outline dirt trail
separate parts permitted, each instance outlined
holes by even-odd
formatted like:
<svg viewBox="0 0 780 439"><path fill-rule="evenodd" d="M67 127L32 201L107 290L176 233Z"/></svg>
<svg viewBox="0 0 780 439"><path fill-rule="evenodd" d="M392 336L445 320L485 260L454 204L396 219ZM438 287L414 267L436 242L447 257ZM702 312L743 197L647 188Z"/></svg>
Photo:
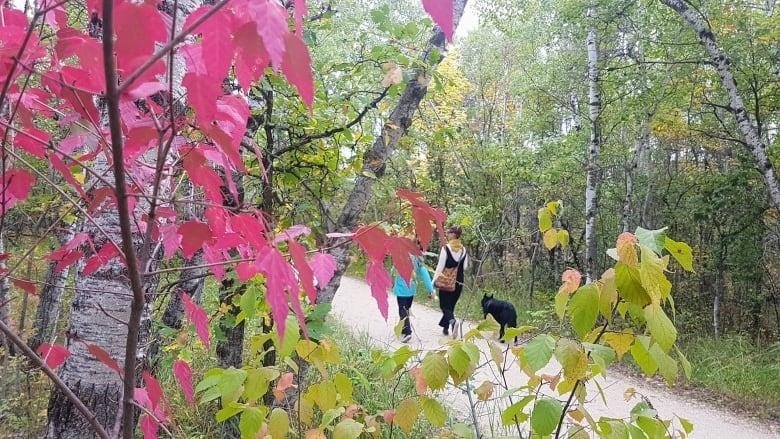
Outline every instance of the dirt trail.
<svg viewBox="0 0 780 439"><path fill-rule="evenodd" d="M634 399L626 402L623 395L626 388L632 388L648 398L662 419L670 419L677 415L687 419L694 424L693 438L758 439L780 439L780 427L741 418L730 411L709 407L704 403L674 394L658 386L646 383L642 380L628 377L611 370L607 379L599 377L598 382L604 392L607 406L598 395L594 382L588 383L587 391L594 398L587 406L592 416L597 420L602 416L624 419L638 400ZM392 293L388 298L390 303L390 317L387 322L382 318L368 287L363 281L344 277L333 304L333 315L357 333L366 333L374 345L389 350L400 346L393 333L393 327L397 322L397 307ZM412 309L412 322L414 333L410 346L416 349L433 350L445 345L449 338L443 336L437 324L440 317L440 311L416 302ZM510 404L507 398L477 404L477 423L484 438L499 437L516 434L516 430L507 430L501 427L500 410ZM454 412L455 418L473 424L467 395L458 389L448 388L443 391L442 399ZM517 365L513 363L506 374L510 389L525 382L526 378ZM484 368L477 372L473 385L477 386L486 380L497 382L501 380L495 370ZM561 368L552 362L542 373L556 374ZM463 333L467 332L476 323L467 321L463 326ZM484 355L490 351L483 342L480 347ZM545 385L548 394L553 395Z"/></svg>

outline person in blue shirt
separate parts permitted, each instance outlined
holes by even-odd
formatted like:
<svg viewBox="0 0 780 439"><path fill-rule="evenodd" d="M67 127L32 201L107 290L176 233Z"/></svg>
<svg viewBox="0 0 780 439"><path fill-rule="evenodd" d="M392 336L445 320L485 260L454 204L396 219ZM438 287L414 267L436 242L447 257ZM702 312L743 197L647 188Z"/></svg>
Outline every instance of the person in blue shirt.
<svg viewBox="0 0 780 439"><path fill-rule="evenodd" d="M401 340L404 343L408 343L411 339L412 332L409 317L409 311L412 305L415 294L417 290L417 279L422 279L423 284L430 296L434 291L433 284L430 275L421 258L416 256L411 256L414 268L409 284L395 270L393 292L397 299L399 314L399 319L404 322Z"/></svg>

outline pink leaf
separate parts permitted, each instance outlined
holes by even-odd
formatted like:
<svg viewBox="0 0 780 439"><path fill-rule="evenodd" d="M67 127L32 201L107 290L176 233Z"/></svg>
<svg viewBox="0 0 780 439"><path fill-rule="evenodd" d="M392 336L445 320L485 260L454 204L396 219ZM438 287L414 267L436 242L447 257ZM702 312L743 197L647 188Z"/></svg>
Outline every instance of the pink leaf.
<svg viewBox="0 0 780 439"><path fill-rule="evenodd" d="M421 194L406 189L396 190L396 195L403 199L407 200L412 206L412 214L415 221L415 229L421 244L422 248L427 248L433 235L432 222L436 224L441 242L446 242L443 225L446 220L447 216L443 210L430 206L423 198Z"/></svg>
<svg viewBox="0 0 780 439"><path fill-rule="evenodd" d="M296 27L296 33L300 36L302 32L303 23L303 19L307 12L306 0L294 0L294 15Z"/></svg>
<svg viewBox="0 0 780 439"><path fill-rule="evenodd" d="M326 253L318 252L311 256L311 258L309 262L319 287L324 288L331 280L337 268L335 258L331 255Z"/></svg>
<svg viewBox="0 0 780 439"><path fill-rule="evenodd" d="M204 156L196 149L193 148L184 152L183 165L192 183L203 188L207 199L219 205L223 204L223 197L221 189L222 184L222 180L217 174L212 167L207 164Z"/></svg>
<svg viewBox="0 0 780 439"><path fill-rule="evenodd" d="M181 238L177 231L177 226L174 224L164 224L159 227L160 235L163 244L164 254L164 259L168 259L172 257L181 244Z"/></svg>
<svg viewBox="0 0 780 439"><path fill-rule="evenodd" d="M159 424L155 418L148 413L144 413L140 418L140 428L142 432L144 439L157 439L158 437Z"/></svg>
<svg viewBox="0 0 780 439"><path fill-rule="evenodd" d="M122 375L122 371L117 362L110 355L110 354L100 347L96 345L92 344L87 344L88 351L99 361L114 371L121 376Z"/></svg>
<svg viewBox="0 0 780 439"><path fill-rule="evenodd" d="M54 344L54 345L45 343L38 346L36 351L43 360L47 367L51 369L55 369L62 365L70 355L68 349L63 346Z"/></svg>
<svg viewBox="0 0 780 439"><path fill-rule="evenodd" d="M161 402L164 402L164 397L162 388L159 383L149 371L143 371L143 379L145 384L146 390L153 407L159 406Z"/></svg>
<svg viewBox="0 0 780 439"><path fill-rule="evenodd" d="M287 24L287 12L281 4L275 0L245 0L237 5L246 15L246 17L254 23L257 29L257 34L261 36L266 49L274 66L281 66L285 49L284 36L289 32Z"/></svg>
<svg viewBox="0 0 780 439"><path fill-rule="evenodd" d="M196 252L202 248L203 244L211 240L212 236L211 230L207 224L196 221L187 221L179 226L178 231L182 238L181 245L184 258L191 259Z"/></svg>
<svg viewBox="0 0 780 439"><path fill-rule="evenodd" d="M28 280L18 279L12 279L13 284L17 287L21 289L26 293L30 295L36 295L36 287L34 283Z"/></svg>
<svg viewBox="0 0 780 439"><path fill-rule="evenodd" d="M420 255L421 253L418 247L411 239L403 237L389 237L386 242L395 267L402 278L409 284L414 268L411 260L410 255Z"/></svg>
<svg viewBox="0 0 780 439"><path fill-rule="evenodd" d="M298 272L298 276L302 286L312 304L316 302L317 294L313 281L313 272L306 259L305 250L300 244L292 239L288 241L289 250L296 268Z"/></svg>
<svg viewBox="0 0 780 439"><path fill-rule="evenodd" d="M197 304L192 301L189 295L182 292L181 295L186 317L188 318L195 328L197 334L208 351L209 348L209 335L208 318L206 312Z"/></svg>
<svg viewBox="0 0 780 439"><path fill-rule="evenodd" d="M185 361L178 359L173 363L173 373L180 386L181 390L184 395L187 402L193 407L195 403L192 376L192 371L189 364Z"/></svg>
<svg viewBox="0 0 780 439"><path fill-rule="evenodd" d="M349 232L345 233L339 232L334 232L330 233L327 233L326 236L330 238L349 238L353 237L356 233Z"/></svg>
<svg viewBox="0 0 780 439"><path fill-rule="evenodd" d="M283 339L288 311L288 297L286 291L290 291L297 294L298 286L293 270L285 259L276 248L270 247L259 256L257 263L259 268L266 276L267 290L266 297L270 305L273 319L278 328L280 339Z"/></svg>
<svg viewBox="0 0 780 439"><path fill-rule="evenodd" d="M442 30L449 41L452 41L454 32L453 25L453 1L447 0L422 0L423 7L433 20Z"/></svg>
<svg viewBox="0 0 780 439"><path fill-rule="evenodd" d="M285 35L286 50L283 59L281 67L282 72L287 79L289 83L296 87L303 101L311 112L313 109L314 87L311 65L311 61L307 46L298 34L289 33Z"/></svg>
<svg viewBox="0 0 780 439"><path fill-rule="evenodd" d="M366 282L370 285L372 294L376 301L382 316L383 316L386 321L388 317L388 291L392 286L393 283L391 278L385 269L381 261L369 261L366 276Z"/></svg>
<svg viewBox="0 0 780 439"><path fill-rule="evenodd" d="M0 215L4 215L5 213L19 202L24 201L28 196L30 191L36 180L34 176L27 171L22 169L12 169L5 172L4 178L0 190Z"/></svg>
<svg viewBox="0 0 780 439"><path fill-rule="evenodd" d="M286 240L295 239L302 235L307 235L311 233L311 229L306 226L302 225L293 225L276 236L273 241L273 244L277 244Z"/></svg>

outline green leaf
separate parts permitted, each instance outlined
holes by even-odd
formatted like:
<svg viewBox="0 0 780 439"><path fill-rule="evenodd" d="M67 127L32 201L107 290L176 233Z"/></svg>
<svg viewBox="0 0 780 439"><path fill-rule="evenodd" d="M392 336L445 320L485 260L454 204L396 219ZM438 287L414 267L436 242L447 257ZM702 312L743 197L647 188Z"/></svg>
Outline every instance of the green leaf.
<svg viewBox="0 0 780 439"><path fill-rule="evenodd" d="M476 344L468 342L464 342L461 346L464 352L466 352L470 359L471 363L475 365L479 362L481 353L478 346ZM511 329L516 329L514 328L507 328L507 331Z"/></svg>
<svg viewBox="0 0 780 439"><path fill-rule="evenodd" d="M607 320L610 324L612 321L612 313L614 305L617 303L618 297L615 276L615 270L611 268L605 271L598 283L599 289L599 311Z"/></svg>
<svg viewBox="0 0 780 439"><path fill-rule="evenodd" d="M471 364L471 360L469 356L459 345L455 344L449 349L448 356L449 364L458 375L463 375L468 369Z"/></svg>
<svg viewBox="0 0 780 439"><path fill-rule="evenodd" d="M353 403L353 387L352 383L350 379L345 373L339 372L333 378L335 387L340 397L340 401L343 403Z"/></svg>
<svg viewBox="0 0 780 439"><path fill-rule="evenodd" d="M616 333L608 332L604 334L603 338L606 343L613 348L617 355L618 359L622 359L624 354L629 351L631 345L634 341L634 335L627 333Z"/></svg>
<svg viewBox="0 0 780 439"><path fill-rule="evenodd" d="M583 346L593 361L601 367L603 372L605 372L608 366L615 361L617 356L615 351L611 348L600 344L583 343Z"/></svg>
<svg viewBox="0 0 780 439"><path fill-rule="evenodd" d="M424 396L420 398L420 405L424 415L433 426L438 427L443 427L447 419L447 413L441 404L435 399Z"/></svg>
<svg viewBox="0 0 780 439"><path fill-rule="evenodd" d="M545 246L548 250L552 250L558 243L558 235L555 229L552 228L543 233L543 241Z"/></svg>
<svg viewBox="0 0 780 439"><path fill-rule="evenodd" d="M652 338L655 341L660 345L664 352L668 352L675 342L677 338L677 331L673 324L664 311L658 303L654 303L647 306L644 310L644 316Z"/></svg>
<svg viewBox="0 0 780 439"><path fill-rule="evenodd" d="M643 307L651 302L650 297L642 285L641 278L638 270L627 265L619 261L615 267L615 278L617 290L622 298L629 302L638 306Z"/></svg>
<svg viewBox="0 0 780 439"><path fill-rule="evenodd" d="M224 371L221 379L217 385L223 402L223 404L232 401L237 401L242 393L242 385L246 379L247 375L246 371L242 369L236 369L232 367Z"/></svg>
<svg viewBox="0 0 780 439"><path fill-rule="evenodd" d="M646 376L651 376L658 370L658 365L649 353L649 347L650 341L649 337L643 336L637 336L635 341L631 348L631 354L637 364Z"/></svg>
<svg viewBox="0 0 780 439"><path fill-rule="evenodd" d="M629 431L624 421L619 419L610 419L602 417L599 421L598 424L600 431L600 437L603 439L629 439Z"/></svg>
<svg viewBox="0 0 780 439"><path fill-rule="evenodd" d="M258 288L249 286L241 296L239 303L241 311L239 313L236 317L236 324L248 319L252 319L256 315L258 298Z"/></svg>
<svg viewBox="0 0 780 439"><path fill-rule="evenodd" d="M672 286L666 277L664 272L668 264L668 256L658 257L654 252L645 246L640 246L641 252L641 259L639 267L640 280L642 285L652 301L660 301L669 297Z"/></svg>
<svg viewBox="0 0 780 439"><path fill-rule="evenodd" d="M573 340L562 338L558 340L555 351L555 357L562 366L564 371L564 376L569 379L577 380L585 377L587 371L588 361L587 355L580 344Z"/></svg>
<svg viewBox="0 0 780 439"><path fill-rule="evenodd" d="M215 414L215 418L217 422L223 422L228 419L234 416L243 410L244 406L239 404L235 402L231 402L226 405L222 408Z"/></svg>
<svg viewBox="0 0 780 439"><path fill-rule="evenodd" d="M527 406L529 402L535 399L535 395L528 395L519 401L511 405L501 412L502 424L505 426L512 425L516 423L521 424L527 420L529 415L523 412L523 409Z"/></svg>
<svg viewBox="0 0 780 439"><path fill-rule="evenodd" d="M693 256L691 247L687 243L675 241L668 237L666 237L664 247L685 270L689 272L693 272Z"/></svg>
<svg viewBox="0 0 780 439"><path fill-rule="evenodd" d="M466 439L470 439L474 438L475 434L473 428L468 425L464 423L460 422L461 423L455 423L452 427L452 431L457 437Z"/></svg>
<svg viewBox="0 0 780 439"><path fill-rule="evenodd" d="M346 418L340 422L336 425L333 431L333 439L356 439L363 433L364 425L350 418Z"/></svg>
<svg viewBox="0 0 780 439"><path fill-rule="evenodd" d="M246 407L241 414L239 424L239 428L242 438L254 438L260 429L264 419L264 414L258 407Z"/></svg>
<svg viewBox="0 0 780 439"><path fill-rule="evenodd" d="M449 373L449 367L446 360L443 355L435 352L429 352L423 360L422 362L421 369L422 374L430 388L436 390L442 389L445 387Z"/></svg>
<svg viewBox="0 0 780 439"><path fill-rule="evenodd" d="M667 431L666 427L663 422L657 419L643 416L639 416L636 423L642 430L646 434L649 439L663 439L667 438Z"/></svg>
<svg viewBox="0 0 780 439"><path fill-rule="evenodd" d="M396 411L393 421L400 428L407 433L410 433L414 423L417 419L419 410L417 404L413 398L407 398L400 403Z"/></svg>
<svg viewBox="0 0 780 439"><path fill-rule="evenodd" d="M282 358L290 356L294 350L300 338L300 330L298 320L295 316L289 316L286 320L286 329L283 340L279 344L278 337L278 333L275 333L275 342L278 352L279 357Z"/></svg>
<svg viewBox="0 0 780 439"><path fill-rule="evenodd" d="M345 407L339 407L327 410L323 413L321 421L319 426L322 428L328 427L332 422L342 415L345 411Z"/></svg>
<svg viewBox="0 0 780 439"><path fill-rule="evenodd" d="M677 355L684 372L686 379L690 379L692 372L692 368L691 364L681 350L677 347L675 347Z"/></svg>
<svg viewBox="0 0 780 439"><path fill-rule="evenodd" d="M598 316L599 294L597 287L593 284L588 284L579 288L572 297L569 303L569 309L572 325L580 338L583 338L592 330Z"/></svg>
<svg viewBox="0 0 780 439"><path fill-rule="evenodd" d="M569 233L568 231L564 229L560 229L557 233L557 239L559 243L560 243L562 247L566 247L569 245L570 239Z"/></svg>
<svg viewBox="0 0 780 439"><path fill-rule="evenodd" d="M657 343L652 345L649 351L650 354L658 365L659 372L670 385L675 383L678 375L678 369L676 361L660 348Z"/></svg>
<svg viewBox="0 0 780 439"><path fill-rule="evenodd" d="M538 400L535 404L531 414L531 427L536 434L544 436L552 433L556 428L561 417L562 411L562 407L559 401L551 398L543 398Z"/></svg>
<svg viewBox="0 0 780 439"><path fill-rule="evenodd" d="M539 334L533 339L522 349L521 354L527 365L535 372L539 370L548 364L553 354L556 344L554 338L548 334Z"/></svg>
<svg viewBox="0 0 780 439"><path fill-rule="evenodd" d="M274 408L269 416L268 425L268 430L273 439L281 438L285 438L290 428L290 421L287 412L280 408Z"/></svg>
<svg viewBox="0 0 780 439"><path fill-rule="evenodd" d="M690 434L693 430L694 426L693 425L688 419L682 418L678 416L678 419L682 427L686 434Z"/></svg>
<svg viewBox="0 0 780 439"><path fill-rule="evenodd" d="M247 372L247 377L245 384L244 396L247 401L256 401L264 395L268 389L269 381L266 376L265 372L261 369L249 369Z"/></svg>
<svg viewBox="0 0 780 439"><path fill-rule="evenodd" d="M552 228L552 216L550 212L547 208L540 208L538 211L538 216L539 230L543 233Z"/></svg>
<svg viewBox="0 0 780 439"><path fill-rule="evenodd" d="M665 245L666 233L667 227L656 230L648 230L641 227L637 227L635 234L640 244L648 247L654 251L657 255L661 255L663 249Z"/></svg>
<svg viewBox="0 0 780 439"><path fill-rule="evenodd" d="M555 311L560 320L563 320L565 314L566 306L568 302L570 296L568 292L564 290L559 290L555 297Z"/></svg>

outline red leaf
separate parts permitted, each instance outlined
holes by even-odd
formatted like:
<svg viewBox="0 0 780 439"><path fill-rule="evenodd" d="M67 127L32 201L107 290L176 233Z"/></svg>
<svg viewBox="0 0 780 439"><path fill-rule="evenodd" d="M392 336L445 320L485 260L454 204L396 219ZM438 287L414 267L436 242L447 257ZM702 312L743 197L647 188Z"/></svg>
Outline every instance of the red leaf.
<svg viewBox="0 0 780 439"><path fill-rule="evenodd" d="M369 257L370 261L381 261L386 254L385 242L387 238L386 232L379 227L375 225L373 226L361 226L355 233L354 239Z"/></svg>
<svg viewBox="0 0 780 439"><path fill-rule="evenodd" d="M287 372L280 377L273 391L276 401L280 401L284 399L287 389L291 387L297 387L294 383L295 376L292 372Z"/></svg>
<svg viewBox="0 0 780 439"><path fill-rule="evenodd" d="M181 244L181 237L177 231L177 225L173 224L165 224L160 226L159 227L159 232L162 239L164 254L164 259L168 259L172 257Z"/></svg>
<svg viewBox="0 0 780 439"><path fill-rule="evenodd" d="M402 237L388 237L386 241L387 242L387 246L392 257L393 263L400 276L409 284L414 269L410 255L420 255L421 253L415 242L408 238Z"/></svg>
<svg viewBox="0 0 780 439"><path fill-rule="evenodd" d="M432 220L436 224L441 242L446 242L446 238L444 232L444 226L447 216L443 210L431 207L423 198L421 194L409 190L401 189L396 192L397 196L406 200L412 205L412 214L415 221L415 229L421 244L422 248L427 248L430 243L433 232L431 225Z"/></svg>
<svg viewBox="0 0 780 439"><path fill-rule="evenodd" d="M293 225L287 229L282 232L274 238L273 243L276 244L286 240L295 239L302 235L307 235L311 233L311 229L306 226L302 225Z"/></svg>
<svg viewBox="0 0 780 439"><path fill-rule="evenodd" d="M0 215L4 215L5 213L19 202L24 201L28 196L31 189L35 182L35 177L27 171L22 169L12 169L5 172L4 178L0 190Z"/></svg>
<svg viewBox="0 0 780 439"><path fill-rule="evenodd" d="M16 136L14 139L14 144L30 154L41 159L45 157L46 151L46 147L51 138L49 134L36 128L30 128L26 130L17 132Z"/></svg>
<svg viewBox="0 0 780 439"><path fill-rule="evenodd" d="M237 10L241 10L251 22L255 24L257 30L257 34L261 36L266 49L274 66L281 66L285 50L284 36L289 32L287 24L287 11L281 4L275 0L245 0L237 4Z"/></svg>
<svg viewBox="0 0 780 439"><path fill-rule="evenodd" d="M120 254L119 249L112 242L106 242L100 250L99 252L87 260L81 274L85 276L88 276L94 273L101 267Z"/></svg>
<svg viewBox="0 0 780 439"><path fill-rule="evenodd" d="M298 277L304 290L307 294L309 300L312 304L316 302L317 294L314 284L313 272L306 259L305 250L300 244L292 239L288 241L289 250L298 273Z"/></svg>
<svg viewBox="0 0 780 439"><path fill-rule="evenodd" d="M289 33L284 36L286 48L281 67L282 72L287 79L289 83L296 87L303 101L311 112L313 108L314 88L310 56L306 45L298 34Z"/></svg>
<svg viewBox="0 0 780 439"><path fill-rule="evenodd" d="M260 37L258 36L256 26L251 23L246 23L234 31L234 40L236 44L236 52L235 67L236 77L239 83L244 90L248 90L252 82L258 81L262 78L265 68L269 66L270 58Z"/></svg>
<svg viewBox="0 0 780 439"><path fill-rule="evenodd" d="M212 235L211 230L207 224L196 221L188 221L183 223L179 226L178 231L182 238L181 245L184 258L191 259L196 252L201 249L204 244L212 239Z"/></svg>
<svg viewBox="0 0 780 439"><path fill-rule="evenodd" d="M62 365L70 355L68 349L63 346L44 343L40 345L36 350L38 354L43 360L47 367L51 369L55 369Z"/></svg>
<svg viewBox="0 0 780 439"><path fill-rule="evenodd" d="M183 166L187 173L192 183L203 188L207 199L219 205L223 204L223 196L220 188L222 185L222 180L212 168L207 164L204 156L194 148L183 152Z"/></svg>
<svg viewBox="0 0 780 439"><path fill-rule="evenodd" d="M206 71L209 77L220 83L223 78L228 75L232 60L235 51L232 39L232 32L226 32L226 30L231 28L232 24L229 16L222 10L211 17L200 25L198 31L202 36L202 47ZM197 17L188 17L189 21ZM201 8L206 12L209 8Z"/></svg>
<svg viewBox="0 0 780 439"><path fill-rule="evenodd" d="M117 63L120 70L129 75L154 53L156 43L167 41L169 35L161 11L151 2L138 3L129 1L125 1L118 4L114 13L116 38L115 47ZM139 79L140 82L154 81L154 74L146 72L141 76L148 81ZM139 30L139 25L144 26Z"/></svg>
<svg viewBox="0 0 780 439"><path fill-rule="evenodd" d="M305 0L294 0L294 15L296 27L296 33L300 36L302 32L303 22L303 18L307 12L307 6Z"/></svg>
<svg viewBox="0 0 780 439"><path fill-rule="evenodd" d="M16 279L12 279L13 284L17 287L21 289L26 293L30 295L36 295L36 287L34 283L28 280Z"/></svg>
<svg viewBox="0 0 780 439"><path fill-rule="evenodd" d="M311 258L309 262L319 287L324 288L331 280L337 268L335 258L331 255L326 253L318 252L311 256Z"/></svg>
<svg viewBox="0 0 780 439"><path fill-rule="evenodd" d="M140 418L139 422L142 433L144 439L158 439L159 424L155 418L148 413L144 413Z"/></svg>
<svg viewBox="0 0 780 439"><path fill-rule="evenodd" d="M297 295L298 289L298 284L291 266L276 248L270 247L260 254L256 264L266 276L267 288L266 297L271 308L272 316L275 323L278 326L279 336L283 340L288 312L288 297L286 291L290 291Z"/></svg>
<svg viewBox="0 0 780 439"><path fill-rule="evenodd" d="M422 0L423 7L433 20L442 30L449 41L452 41L454 32L453 25L453 1L447 0Z"/></svg>
<svg viewBox="0 0 780 439"><path fill-rule="evenodd" d="M174 376L178 382L187 402L193 407L195 403L192 376L192 371L189 364L185 361L179 359L174 362L172 369Z"/></svg>
<svg viewBox="0 0 780 439"><path fill-rule="evenodd" d="M366 276L366 282L370 285L372 294L376 301L382 316L383 316L386 321L388 317L388 291L392 286L392 280L391 278L385 269L381 261L369 261Z"/></svg>
<svg viewBox="0 0 780 439"><path fill-rule="evenodd" d="M71 170L64 162L57 153L48 155L48 159L52 167L59 172L62 176L70 185L76 189L83 198L87 198L87 195L82 186L74 176Z"/></svg>
<svg viewBox="0 0 780 439"><path fill-rule="evenodd" d="M99 361L108 367L116 372L121 376L122 375L122 371L118 364L110 355L110 354L100 347L96 345L92 344L87 344L88 351Z"/></svg>
<svg viewBox="0 0 780 439"><path fill-rule="evenodd" d="M198 336L201 340L208 351L209 348L209 335L208 318L206 312L197 304L192 301L189 295L182 292L181 294L186 316L194 327Z"/></svg>
<svg viewBox="0 0 780 439"><path fill-rule="evenodd" d="M266 229L265 225L256 217L250 214L242 214L244 213L233 216L230 220L231 227L235 232L239 233L244 240L245 243L250 243L258 253L268 245L262 234Z"/></svg>
<svg viewBox="0 0 780 439"><path fill-rule="evenodd" d="M153 407L159 406L161 402L164 402L164 396L163 391L158 381L153 377L149 371L143 371L143 378L145 385L146 390Z"/></svg>

